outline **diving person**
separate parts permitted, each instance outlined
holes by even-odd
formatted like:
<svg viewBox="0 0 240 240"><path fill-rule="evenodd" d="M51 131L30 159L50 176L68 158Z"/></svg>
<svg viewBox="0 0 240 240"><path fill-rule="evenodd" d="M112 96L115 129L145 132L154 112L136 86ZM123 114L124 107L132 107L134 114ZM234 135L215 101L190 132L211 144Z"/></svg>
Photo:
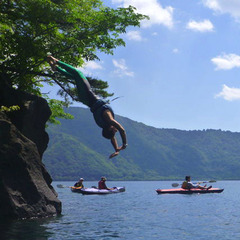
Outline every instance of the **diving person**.
<svg viewBox="0 0 240 240"><path fill-rule="evenodd" d="M112 158L118 155L120 151L125 149L127 146L127 141L125 129L123 127L119 122L114 119L114 113L111 107L105 101L101 99L96 95L94 94L88 81L81 71L57 59L52 56L48 56L47 59L53 71L57 71L56 70L66 77L74 80L76 84L78 96L79 101L88 106L93 114L94 119L96 123L102 130L102 136L110 140L115 152L110 155L109 158ZM122 142L122 146L119 147L115 135L119 131L121 138Z"/></svg>

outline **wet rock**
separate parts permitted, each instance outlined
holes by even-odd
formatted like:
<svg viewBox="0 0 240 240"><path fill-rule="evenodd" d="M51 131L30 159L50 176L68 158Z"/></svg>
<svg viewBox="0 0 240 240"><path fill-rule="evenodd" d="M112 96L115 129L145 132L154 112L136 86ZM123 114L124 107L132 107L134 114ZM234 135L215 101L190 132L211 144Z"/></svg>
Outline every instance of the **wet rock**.
<svg viewBox="0 0 240 240"><path fill-rule="evenodd" d="M42 98L16 90L0 84L0 105L6 106L19 105L21 110L8 113L0 112L0 216L15 219L42 217L52 216L61 213L61 202L57 199L57 194L51 185L52 181L51 177L48 173L42 161L42 156L47 147L49 139L45 129L45 125L51 113L47 102Z"/></svg>

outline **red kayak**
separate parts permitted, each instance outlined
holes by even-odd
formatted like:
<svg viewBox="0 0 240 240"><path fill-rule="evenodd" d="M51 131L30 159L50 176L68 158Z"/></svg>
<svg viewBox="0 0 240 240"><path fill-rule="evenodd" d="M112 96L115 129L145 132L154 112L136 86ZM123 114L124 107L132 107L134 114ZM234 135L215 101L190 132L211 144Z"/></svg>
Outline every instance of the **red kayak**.
<svg viewBox="0 0 240 240"><path fill-rule="evenodd" d="M201 193L199 194L206 193L219 193L223 192L224 189L216 188L210 188L209 190L205 189L196 189L198 188L188 189L179 188L175 189L158 189L155 191L159 194L186 194Z"/></svg>

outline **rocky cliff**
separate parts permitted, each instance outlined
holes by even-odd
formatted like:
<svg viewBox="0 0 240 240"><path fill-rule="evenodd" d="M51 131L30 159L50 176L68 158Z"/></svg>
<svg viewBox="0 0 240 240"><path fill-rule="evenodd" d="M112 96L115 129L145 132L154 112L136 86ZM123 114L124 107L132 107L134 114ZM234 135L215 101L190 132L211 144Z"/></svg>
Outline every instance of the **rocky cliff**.
<svg viewBox="0 0 240 240"><path fill-rule="evenodd" d="M6 218L17 219L41 217L46 217L55 215L61 213L61 202L57 199L57 194L51 185L52 180L45 167L42 161L42 156L47 147L49 139L48 135L45 131L45 125L51 113L47 102L42 98L8 87L3 76L1 76L0 83L0 107L5 106L9 107L13 105L18 105L21 110L10 112L0 112L0 216Z"/></svg>

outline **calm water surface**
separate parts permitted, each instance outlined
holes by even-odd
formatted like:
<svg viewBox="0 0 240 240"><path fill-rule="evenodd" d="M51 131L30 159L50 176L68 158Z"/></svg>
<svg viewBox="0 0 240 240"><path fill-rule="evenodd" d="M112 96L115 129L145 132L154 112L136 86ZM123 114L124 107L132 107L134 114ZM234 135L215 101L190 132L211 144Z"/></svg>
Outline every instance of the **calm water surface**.
<svg viewBox="0 0 240 240"><path fill-rule="evenodd" d="M149 240L153 239L174 240L233 240L240 239L240 181L220 181L212 185L215 187L225 188L224 192L219 194L169 195L171 194L159 195L154 190L158 188L171 188L171 182L165 181L152 181L148 182L107 182L108 187L117 186L126 186L126 192L101 196L99 195L83 195L76 193L72 193L69 188L57 188L56 184L63 184L67 186L73 185L73 182L54 182L53 185L59 194L59 198L62 202L63 208L62 216L45 220L39 220L23 221L7 223L1 223L0 239L4 239L11 240L15 239L34 240L43 240L47 239L56 240L66 239L71 240L101 240L114 239ZM84 186L89 187L93 185L97 185L97 182L85 182Z"/></svg>

